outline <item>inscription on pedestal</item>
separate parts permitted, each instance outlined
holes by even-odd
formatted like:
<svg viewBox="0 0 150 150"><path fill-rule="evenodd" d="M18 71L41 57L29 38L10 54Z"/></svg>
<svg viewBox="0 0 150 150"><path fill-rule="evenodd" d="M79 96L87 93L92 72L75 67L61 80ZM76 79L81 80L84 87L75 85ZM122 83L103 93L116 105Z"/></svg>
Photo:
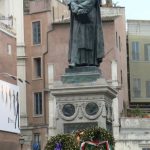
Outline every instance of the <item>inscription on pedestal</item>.
<svg viewBox="0 0 150 150"><path fill-rule="evenodd" d="M91 128L94 127L98 127L98 123L96 122L90 122L92 123L88 122L86 123L68 123L64 124L64 133L71 133L78 130L83 129Z"/></svg>

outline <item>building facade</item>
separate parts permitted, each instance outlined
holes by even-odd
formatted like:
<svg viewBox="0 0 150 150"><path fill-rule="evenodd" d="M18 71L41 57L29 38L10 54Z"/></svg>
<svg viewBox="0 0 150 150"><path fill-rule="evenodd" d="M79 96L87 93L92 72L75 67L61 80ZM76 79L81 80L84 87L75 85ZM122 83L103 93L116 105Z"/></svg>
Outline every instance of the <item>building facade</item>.
<svg viewBox="0 0 150 150"><path fill-rule="evenodd" d="M55 1L42 0L36 1L30 1L26 0L24 3L24 14L25 52L26 79L30 82L30 86L27 86L26 104L27 114L27 124L21 126L23 136L25 140L25 145L29 148L27 149L32 149L37 142L41 149L43 149L49 137L56 134L56 129L53 123L56 121L55 112L56 114L56 109L53 104L51 100L51 90L50 90L53 86L54 82L60 81L62 75L64 74L65 70L68 66L68 59L69 27L69 13L68 9L63 2ZM126 59L126 41L124 8L116 7L103 7L101 11L102 11L102 20L104 37L105 49L105 57L100 67L104 77L110 85L119 91L117 97L114 101L114 108L115 112L114 123L115 133L118 132L118 128L119 124L118 118L123 109L123 103L127 104L128 100L127 92Z"/></svg>
<svg viewBox="0 0 150 150"><path fill-rule="evenodd" d="M150 21L138 20L128 20L127 22L128 30L127 34L128 40L128 47L129 69L130 89L130 102L131 106L133 106L137 104L139 104L139 106L144 108L149 107L150 97L149 92L150 94L150 90L149 86L150 80L149 76L150 72L149 71L149 49L150 41L149 43L150 37L150 31L149 27Z"/></svg>
<svg viewBox="0 0 150 150"><path fill-rule="evenodd" d="M20 148L19 137L20 139L20 132L18 124L19 118L16 119L18 120L14 120L15 117L18 117L19 114L15 111L17 110L15 105L17 104L18 105L19 103L16 98L14 100L13 97L17 95L18 90L16 78L17 74L17 66L16 68L17 62L16 39L16 38L15 17L13 9L14 3L13 1L3 0L1 0L0 3L0 55L0 105L0 116L1 120L0 131L0 145L1 149L6 150L10 149L15 150L19 150Z"/></svg>
<svg viewBox="0 0 150 150"><path fill-rule="evenodd" d="M48 102L47 97L48 97L47 93L45 89L45 71L44 67L46 63L45 62L45 56L47 53L47 35L51 27L52 17L52 13L51 4L49 0L45 0L33 1L25 0L24 3L24 27L25 49L25 59L24 57L25 63L25 72L23 72L30 84L31 85L27 86L26 97L25 101L26 105L26 111L24 108L24 114L25 112L27 116L26 125L24 122L21 126L21 132L25 140L24 149L28 149L31 150L36 146L37 146L42 150L43 150L47 142L48 136Z"/></svg>
<svg viewBox="0 0 150 150"><path fill-rule="evenodd" d="M140 150L148 150L150 149L149 132L149 107L149 73L149 46L150 32L149 27L150 21L148 20L127 20L127 44L128 72L129 90L128 88L129 94L129 108L127 112L127 117L121 117L120 120L120 127L118 136L116 136L116 150L122 149L123 150L129 150L133 149ZM138 111L137 116L135 116L135 111Z"/></svg>
<svg viewBox="0 0 150 150"><path fill-rule="evenodd" d="M128 105L127 85L126 60L126 36L125 27L124 8L102 7L101 11L102 13L102 21L104 37L105 52L105 56L101 65L100 64L100 68L102 72L103 77L106 79L109 84L118 90L118 94L116 99L114 99L114 109L115 113L114 130L116 129L115 133L118 132L118 128L119 124L118 119L123 109L123 103L127 103L125 104ZM46 79L47 87L48 89L52 87L54 82L54 81L58 81L62 78L61 77L65 72L65 68L69 67L68 66L68 53L69 33L69 20L65 20L61 22L54 22L53 24L53 28L49 34L48 43L48 53L46 57L47 67L45 70ZM50 132L54 134L55 129L54 124L51 128L50 126L51 131ZM54 115L50 116L52 121L53 116ZM52 104L51 109L53 109L53 105ZM53 111L51 112L55 111L57 110L51 110ZM52 102L49 99L50 103Z"/></svg>
<svg viewBox="0 0 150 150"><path fill-rule="evenodd" d="M149 123L150 119L149 118L145 118L133 117L131 118L127 117L124 117L120 118L120 123L119 136L116 137L116 139L115 150L121 150L119 149L126 150L149 150L150 148L150 135L149 130L150 128Z"/></svg>
<svg viewBox="0 0 150 150"><path fill-rule="evenodd" d="M23 84L19 82L18 83L20 90L20 114L21 134L25 140L23 145L18 145L19 138L17 134L5 133L4 132L0 133L0 138L3 140L5 136L11 144L9 144L4 140L5 146L4 144L3 149L10 149L8 146L15 149L19 148L31 150L37 145L40 149L44 149L47 139L51 136L57 133L54 125L57 118L55 117L56 113L56 109L51 100L51 89L56 81L60 81L62 75L64 74L65 70L68 66L68 60L69 26L69 12L63 1L57 1L41 0L37 1L23 0L19 0L17 7L13 1L7 0L8 1L0 0L1 30L0 35L2 38L4 44L0 44L0 48L5 49L6 56L1 59L0 68L2 72L5 71L16 76L21 79L30 81L30 85ZM101 10L104 37L105 51L105 56L100 67L102 74L112 88L118 91L117 98L113 99L114 118L113 123L114 135L118 137L119 131L119 117L123 110L124 106L128 106L127 74L126 52L125 14L124 8L118 7L113 7L110 3L112 1L108 1L110 5L105 5ZM2 76L1 79L14 84L18 84L13 80ZM17 68L12 66L17 64ZM23 13L23 7L24 9L24 16Z"/></svg>

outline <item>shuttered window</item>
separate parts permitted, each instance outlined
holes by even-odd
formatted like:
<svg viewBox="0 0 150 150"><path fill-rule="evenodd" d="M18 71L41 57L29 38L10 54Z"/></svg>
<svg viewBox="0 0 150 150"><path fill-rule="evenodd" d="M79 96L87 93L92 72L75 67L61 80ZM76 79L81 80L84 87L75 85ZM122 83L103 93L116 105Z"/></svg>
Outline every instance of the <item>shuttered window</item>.
<svg viewBox="0 0 150 150"><path fill-rule="evenodd" d="M38 57L33 59L34 61L34 77L37 78L41 78L42 74L41 63L41 57Z"/></svg>
<svg viewBox="0 0 150 150"><path fill-rule="evenodd" d="M41 115L42 113L42 92L36 92L38 93L34 93L34 111L35 115Z"/></svg>
<svg viewBox="0 0 150 150"><path fill-rule="evenodd" d="M132 42L132 60L135 60L136 61L140 59L139 52L139 42Z"/></svg>
<svg viewBox="0 0 150 150"><path fill-rule="evenodd" d="M133 93L134 97L139 98L137 97L141 97L141 80L136 78L134 78L133 81Z"/></svg>
<svg viewBox="0 0 150 150"><path fill-rule="evenodd" d="M146 97L150 97L150 81L146 81Z"/></svg>
<svg viewBox="0 0 150 150"><path fill-rule="evenodd" d="M144 49L145 61L150 61L150 44L145 44L144 47Z"/></svg>

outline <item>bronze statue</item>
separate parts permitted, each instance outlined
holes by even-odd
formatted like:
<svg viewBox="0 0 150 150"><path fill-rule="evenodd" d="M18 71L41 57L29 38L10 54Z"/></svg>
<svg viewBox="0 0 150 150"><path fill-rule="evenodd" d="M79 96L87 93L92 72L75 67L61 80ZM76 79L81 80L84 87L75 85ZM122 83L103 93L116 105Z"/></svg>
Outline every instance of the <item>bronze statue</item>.
<svg viewBox="0 0 150 150"><path fill-rule="evenodd" d="M104 47L103 36L101 19L100 12L100 1L98 0L69 0L68 3L69 8L71 13L70 35L69 48L69 65L70 67L79 66L99 66L99 65L102 61L102 59L104 55Z"/></svg>

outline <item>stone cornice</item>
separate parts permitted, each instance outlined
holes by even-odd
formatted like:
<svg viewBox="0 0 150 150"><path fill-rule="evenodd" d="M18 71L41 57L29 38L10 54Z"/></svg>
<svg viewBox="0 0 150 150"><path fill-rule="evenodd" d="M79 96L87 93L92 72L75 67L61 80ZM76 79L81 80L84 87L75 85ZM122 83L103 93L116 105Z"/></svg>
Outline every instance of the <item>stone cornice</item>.
<svg viewBox="0 0 150 150"><path fill-rule="evenodd" d="M16 37L16 34L14 30L7 25L1 22L0 23L0 30L5 33L9 35L9 36Z"/></svg>
<svg viewBox="0 0 150 150"><path fill-rule="evenodd" d="M95 93L103 93L103 94L111 97L114 98L116 97L117 91L111 88L110 86L106 85L95 85L91 83L92 84L87 86L87 85L82 86L80 85L72 86L74 85L70 84L66 86L60 87L62 86L56 87L55 86L52 90L51 88L50 90L53 95L58 95L60 96L65 94L66 95L77 94L81 93L79 94L85 94L90 93L88 94Z"/></svg>

